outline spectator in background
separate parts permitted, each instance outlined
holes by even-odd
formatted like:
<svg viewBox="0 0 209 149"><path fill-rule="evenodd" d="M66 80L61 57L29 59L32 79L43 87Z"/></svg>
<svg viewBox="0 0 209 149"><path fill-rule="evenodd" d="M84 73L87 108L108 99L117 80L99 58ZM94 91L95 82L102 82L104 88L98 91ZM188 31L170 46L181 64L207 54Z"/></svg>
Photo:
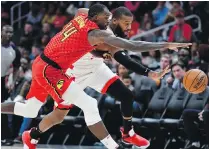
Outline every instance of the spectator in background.
<svg viewBox="0 0 209 149"><path fill-rule="evenodd" d="M124 4L124 6L130 10L131 12L135 12L138 8L139 7L141 2L137 2L125 1Z"/></svg>
<svg viewBox="0 0 209 149"><path fill-rule="evenodd" d="M209 63L209 45L207 44L202 44L200 45L199 45L198 49L198 53L200 57L200 59L204 60L205 62Z"/></svg>
<svg viewBox="0 0 209 149"><path fill-rule="evenodd" d="M153 12L152 13L154 21L154 25L159 26L163 24L169 11L169 9L165 6L165 2L161 1L159 1L157 6Z"/></svg>
<svg viewBox="0 0 209 149"><path fill-rule="evenodd" d="M9 13L5 11L5 10L2 6L1 9L1 26L3 26L7 24L9 24Z"/></svg>
<svg viewBox="0 0 209 149"><path fill-rule="evenodd" d="M29 69L30 63L30 59L25 58L21 58L21 66L19 67L18 74L15 80L13 81L15 85L14 86L10 93L10 100L15 101L22 101L23 99L22 97L21 100L18 96L19 92L20 94L21 89L26 81L30 82L32 78L32 72L30 68ZM14 74L10 74L8 79L8 83L12 81L9 81L13 79L11 79L13 75Z"/></svg>
<svg viewBox="0 0 209 149"><path fill-rule="evenodd" d="M35 43L32 47L32 51L29 57L30 57L31 60L34 60L37 56L41 54L42 51L40 46L36 44Z"/></svg>
<svg viewBox="0 0 209 149"><path fill-rule="evenodd" d="M22 73L22 77L25 78L23 79L29 82L32 80L32 74L30 61L29 57L25 58L21 58L21 59L20 73Z"/></svg>
<svg viewBox="0 0 209 149"><path fill-rule="evenodd" d="M152 14L150 13L145 13L140 23L140 29L145 30L146 28L146 26L147 22L151 22L151 25L153 21L152 18Z"/></svg>
<svg viewBox="0 0 209 149"><path fill-rule="evenodd" d="M42 26L42 28L38 37L40 41L41 39L43 36L44 35L48 35L51 39L55 34L52 30L52 28L50 24L48 23L44 23Z"/></svg>
<svg viewBox="0 0 209 149"><path fill-rule="evenodd" d="M200 60L199 55L197 49L198 51L198 44L197 43L193 43L191 49L191 60L189 62L189 67L190 69L195 68L197 68L200 63Z"/></svg>
<svg viewBox="0 0 209 149"><path fill-rule="evenodd" d="M149 53L148 51L148 56L143 56L142 60L142 64L148 67L153 70L157 69L158 67L159 69L159 63L160 59L159 61L160 56L160 52L158 51L150 51Z"/></svg>
<svg viewBox="0 0 209 149"><path fill-rule="evenodd" d="M10 96L14 102L24 102L27 94L29 90L31 81L32 79L32 72L30 68L30 59L26 58L21 58L21 66L19 70L19 78L17 83L16 84L16 88L11 92L14 93ZM23 121L19 132L17 137L14 139L14 143L21 143L22 141L22 133L29 128L30 124L31 124L32 120L31 118L23 118Z"/></svg>
<svg viewBox="0 0 209 149"><path fill-rule="evenodd" d="M203 70L206 74L209 74L209 45L207 44L200 44L198 47L198 53L199 57L203 62L200 64L199 69Z"/></svg>
<svg viewBox="0 0 209 149"><path fill-rule="evenodd" d="M186 68L184 64L180 62L176 62L178 63L174 63L171 67L172 75L169 77L168 77L167 81L168 85L174 89L175 91L178 88L183 88L183 83L182 85L183 78L186 72Z"/></svg>
<svg viewBox="0 0 209 149"><path fill-rule="evenodd" d="M160 67L160 62L159 64L160 60L160 52L158 51L149 51L149 56L151 57L152 61L152 63L149 63L148 66L150 68L153 70L155 70Z"/></svg>
<svg viewBox="0 0 209 149"><path fill-rule="evenodd" d="M1 102L5 102L9 96L8 90L5 85L8 71L9 70L11 65L13 65L13 76L12 80L16 80L16 78L20 64L20 57L21 57L20 53L12 43L13 29L13 27L9 25L6 25L2 27L1 42L1 64L4 64L2 65L1 66L1 93L2 91L1 98ZM12 136L11 132L8 126L8 115L4 114L1 114L1 120L5 123L2 123L1 128L2 128L1 137L1 145L4 145L9 146L13 144L14 143L10 140ZM14 85L14 81L9 88L9 90L13 89L15 84Z"/></svg>
<svg viewBox="0 0 209 149"><path fill-rule="evenodd" d="M55 18L53 22L54 27L57 33L58 32L62 29L62 28L66 22L67 18L64 14L65 12L65 8L61 7L59 7L56 12Z"/></svg>
<svg viewBox="0 0 209 149"><path fill-rule="evenodd" d="M25 59L29 58L30 53L28 52L30 51L28 51L24 49L23 49L21 53L21 57L23 58L27 58Z"/></svg>
<svg viewBox="0 0 209 149"><path fill-rule="evenodd" d="M188 109L184 110L183 113L184 129L190 141L190 144L184 149L209 149L209 113L209 98L207 102L207 103L204 109L204 110L200 111L202 110ZM200 124L202 123L204 127L204 129L206 133L206 146L203 147L201 144L201 134L197 125L197 123Z"/></svg>
<svg viewBox="0 0 209 149"><path fill-rule="evenodd" d="M46 46L50 40L50 39L49 35L46 34L42 36L41 43L42 47L40 48L45 49Z"/></svg>
<svg viewBox="0 0 209 149"><path fill-rule="evenodd" d="M20 41L19 42L21 46L30 51L30 50L35 38L36 38L36 33L34 31L33 26L30 22L26 22L24 27L24 31L22 33L20 37Z"/></svg>
<svg viewBox="0 0 209 149"><path fill-rule="evenodd" d="M175 17L176 21L176 25L173 26L170 32L168 41L171 42L191 42L192 40L192 28L189 24L185 23L184 18L184 12L182 11L178 12L177 12Z"/></svg>
<svg viewBox="0 0 209 149"><path fill-rule="evenodd" d="M134 88L132 84L132 80L131 76L127 75L129 74L125 74L121 77L123 78L121 79L125 86L131 90L133 92L134 92Z"/></svg>
<svg viewBox="0 0 209 149"><path fill-rule="evenodd" d="M160 63L160 69L157 71L162 71L163 70L170 65L172 60L171 61L171 56L167 54L165 54L161 56ZM167 82L166 81L168 78L169 76L170 78L171 74L170 72L168 73L162 78L160 82L161 84L160 88L161 87L163 87L167 86Z"/></svg>
<svg viewBox="0 0 209 149"><path fill-rule="evenodd" d="M50 3L48 6L48 11L44 16L42 22L42 24L46 23L53 24L54 20L55 20L55 16L54 11L55 13L55 8L54 4Z"/></svg>
<svg viewBox="0 0 209 149"><path fill-rule="evenodd" d="M168 15L167 15L165 20L164 23L168 23L174 21L175 19L176 13L180 11L182 11L182 9L181 2L179 1L174 1L170 3L172 4L171 7L172 7L169 12Z"/></svg>
<svg viewBox="0 0 209 149"><path fill-rule="evenodd" d="M156 37L155 33L151 33L146 35L142 38L142 40L150 42L156 42L157 41L157 37ZM149 31L152 27L152 22L151 21L147 21L145 25L144 31Z"/></svg>
<svg viewBox="0 0 209 149"><path fill-rule="evenodd" d="M182 62L185 66L187 69L188 71L188 68L189 62L191 58L190 59L190 54L188 50L184 49L180 49L178 53L178 61Z"/></svg>
<svg viewBox="0 0 209 149"><path fill-rule="evenodd" d="M122 78L122 76L129 73L129 70L126 68L121 64L119 64L117 70L118 75L120 78L121 80Z"/></svg>
<svg viewBox="0 0 209 149"><path fill-rule="evenodd" d="M194 14L199 16L201 19L202 25L201 23L202 30L200 34L199 33L199 38L197 39L199 39L204 43L208 42L207 41L207 40L209 33L208 27L209 25L209 18L208 20L209 12L209 3L206 1L189 1L187 6L186 4L184 9L187 16L188 15L194 15ZM195 20L197 19L190 19L192 20L188 20L190 25L195 28L197 27L198 23L199 22Z"/></svg>
<svg viewBox="0 0 209 149"><path fill-rule="evenodd" d="M39 26L41 22L41 20L43 16L42 12L41 14L40 11L39 6L37 4L33 4L31 10L28 15L27 20L27 22L29 22L34 25L38 25Z"/></svg>

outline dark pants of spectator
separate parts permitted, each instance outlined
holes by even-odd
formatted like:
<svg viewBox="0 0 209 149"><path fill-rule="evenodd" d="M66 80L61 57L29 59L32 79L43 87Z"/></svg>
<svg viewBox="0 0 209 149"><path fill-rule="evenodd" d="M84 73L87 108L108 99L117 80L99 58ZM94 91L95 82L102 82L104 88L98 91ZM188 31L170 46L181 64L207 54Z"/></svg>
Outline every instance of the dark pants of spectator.
<svg viewBox="0 0 209 149"><path fill-rule="evenodd" d="M4 114L1 114L1 130L2 130L1 134L1 138L2 140L7 139L11 139L12 136L11 131L9 128L8 121L8 115ZM1 97L1 102L4 102L9 96L8 91L5 86L5 77L1 77L1 94L2 92Z"/></svg>
<svg viewBox="0 0 209 149"><path fill-rule="evenodd" d="M198 113L202 112L199 110L192 109L188 109L183 112L184 129L188 137L191 142L195 142L200 141L200 139L201 135L198 127L197 124L203 123L205 132L206 132L208 144L209 142L209 110L204 111L203 116L203 122L200 121L198 117Z"/></svg>

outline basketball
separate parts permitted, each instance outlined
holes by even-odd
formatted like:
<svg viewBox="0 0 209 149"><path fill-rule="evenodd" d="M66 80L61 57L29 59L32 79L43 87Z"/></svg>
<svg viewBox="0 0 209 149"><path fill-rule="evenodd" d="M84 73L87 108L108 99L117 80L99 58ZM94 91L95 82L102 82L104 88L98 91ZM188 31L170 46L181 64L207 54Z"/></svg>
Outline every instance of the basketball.
<svg viewBox="0 0 209 149"><path fill-rule="evenodd" d="M195 94L202 93L206 88L208 83L208 79L206 74L202 71L198 69L192 69L188 71L187 71L183 79L183 84L186 90L191 93Z"/></svg>

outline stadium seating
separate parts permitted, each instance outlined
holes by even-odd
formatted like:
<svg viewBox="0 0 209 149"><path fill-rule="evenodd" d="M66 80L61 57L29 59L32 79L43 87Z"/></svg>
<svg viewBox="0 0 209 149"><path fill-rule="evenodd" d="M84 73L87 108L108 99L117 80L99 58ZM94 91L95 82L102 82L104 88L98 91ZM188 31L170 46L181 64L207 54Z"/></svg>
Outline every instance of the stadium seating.
<svg viewBox="0 0 209 149"><path fill-rule="evenodd" d="M209 97L209 87L207 87L205 91L203 93L197 94L193 94L186 105L185 109L193 109L202 110L206 104L207 101Z"/></svg>

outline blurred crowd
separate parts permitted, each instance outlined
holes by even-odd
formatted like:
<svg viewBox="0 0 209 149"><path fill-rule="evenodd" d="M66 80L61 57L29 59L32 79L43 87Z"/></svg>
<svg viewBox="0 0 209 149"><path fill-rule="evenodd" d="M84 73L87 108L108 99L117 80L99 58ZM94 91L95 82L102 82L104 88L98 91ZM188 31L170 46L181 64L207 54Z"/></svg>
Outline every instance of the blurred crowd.
<svg viewBox="0 0 209 149"><path fill-rule="evenodd" d="M164 41L175 42L191 42L194 44L189 48L183 48L176 52L168 50L146 52L138 54L134 53L129 53L132 58L153 70L158 71L165 69L170 64L172 71L160 80L152 80L146 77L141 76L135 73L130 71L122 65L113 60L105 60L105 63L111 68L113 72L116 72L127 87L137 95L138 90L142 80L151 83L150 87L154 90L167 86L175 89L182 85L181 81L186 71L193 68L197 68L202 70L209 76L209 64L201 58L205 57L209 59L209 54L206 53L200 56L200 52L205 52L204 49L209 49L209 17L209 3L197 1L185 2L180 1L166 2L161 1L159 2L130 2L132 1L120 2L115 1L113 2L100 2L107 6L111 11L120 6L124 6L130 9L134 15L134 19L129 37L139 34L154 28L173 21L176 21L175 25L170 28L166 35L165 33L159 31L143 37L142 40L152 42ZM63 26L71 20L75 14L78 8L86 7L87 8L96 2L83 1L75 2L66 1L64 2L57 1L53 2L32 2L32 4L26 20L24 22L24 27L20 29L14 29L12 38L6 38L3 40L8 40L20 54L18 62L14 62L18 65L12 65L5 76L5 82L3 82L7 90L4 92L4 96L1 100L1 102L13 101L24 102L26 96L29 89L32 76L31 66L33 61L43 50L52 37L61 30ZM15 142L21 142L21 136L22 132L30 127L32 119L24 118L19 131L18 135L12 134L13 129L12 124L13 116L9 116L5 119L8 119L8 125L12 135L8 136L8 132L2 135L2 139L15 138ZM1 7L2 26L9 24L10 16L10 9L9 2L4 2ZM184 21L183 17L195 14L200 17L202 24L202 32L192 32L193 28L197 27L197 21L195 20ZM86 89L87 92L93 96L98 93L90 89ZM111 97L107 96L105 100L108 102L115 101ZM3 140L1 143L9 145L13 143ZM39 113L46 113L50 110L45 108ZM4 31L2 27L2 36L4 36L3 31ZM138 105L134 103L136 107Z"/></svg>

